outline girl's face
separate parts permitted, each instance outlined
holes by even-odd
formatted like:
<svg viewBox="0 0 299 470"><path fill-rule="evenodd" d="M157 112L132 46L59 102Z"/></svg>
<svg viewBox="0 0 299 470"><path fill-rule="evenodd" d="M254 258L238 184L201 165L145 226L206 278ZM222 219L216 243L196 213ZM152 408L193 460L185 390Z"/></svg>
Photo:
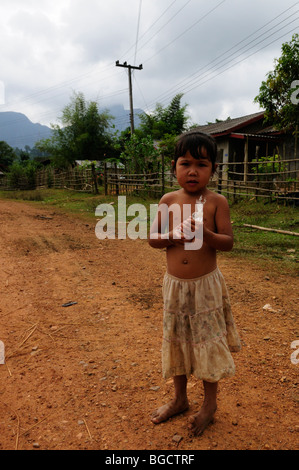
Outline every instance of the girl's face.
<svg viewBox="0 0 299 470"><path fill-rule="evenodd" d="M178 158L176 165L175 173L179 184L186 191L193 194L202 191L207 185L213 173L212 167L212 163L209 159L207 155L206 149L202 148L202 154L204 158L196 159L191 155L189 151L183 156Z"/></svg>

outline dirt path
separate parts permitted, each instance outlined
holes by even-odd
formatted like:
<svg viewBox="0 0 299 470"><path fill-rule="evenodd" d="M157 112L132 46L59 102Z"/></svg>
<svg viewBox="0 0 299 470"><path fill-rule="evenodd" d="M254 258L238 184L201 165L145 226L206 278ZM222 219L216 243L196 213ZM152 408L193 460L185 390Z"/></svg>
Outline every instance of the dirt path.
<svg viewBox="0 0 299 470"><path fill-rule="evenodd" d="M0 201L0 232L1 254L0 283L0 338L6 346L6 364L0 366L0 449L73 449L146 450L255 449L297 449L299 439L298 404L298 365L291 363L291 343L298 339L298 278L276 275L265 265L264 270L243 261L220 256L219 264L229 287L233 311L243 344L242 352L234 355L237 369L236 377L220 382L216 422L199 438L189 437L187 427L187 417L198 410L202 400L202 384L191 378L188 385L191 410L155 427L149 420L152 410L172 397L172 383L161 378L161 348L162 308L161 287L165 266L165 253L150 248L146 241L116 240L99 241L94 235L94 224L52 210L40 209L27 204ZM274 311L263 310L264 304L271 304ZM66 308L61 306L70 301L77 303Z"/></svg>

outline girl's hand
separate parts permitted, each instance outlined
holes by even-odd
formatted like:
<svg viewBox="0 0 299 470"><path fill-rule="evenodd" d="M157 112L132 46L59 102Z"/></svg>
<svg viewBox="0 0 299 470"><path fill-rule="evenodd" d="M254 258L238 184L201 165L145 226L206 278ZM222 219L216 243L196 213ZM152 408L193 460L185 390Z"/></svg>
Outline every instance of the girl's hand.
<svg viewBox="0 0 299 470"><path fill-rule="evenodd" d="M185 238L183 233L182 232L181 228L181 224L167 234L165 235L173 246L183 245L185 242Z"/></svg>
<svg viewBox="0 0 299 470"><path fill-rule="evenodd" d="M183 245L183 244L192 242L194 239L195 234L194 233L196 228L194 219L190 217L187 219L182 223L175 227L172 231L168 233L169 239L174 245Z"/></svg>

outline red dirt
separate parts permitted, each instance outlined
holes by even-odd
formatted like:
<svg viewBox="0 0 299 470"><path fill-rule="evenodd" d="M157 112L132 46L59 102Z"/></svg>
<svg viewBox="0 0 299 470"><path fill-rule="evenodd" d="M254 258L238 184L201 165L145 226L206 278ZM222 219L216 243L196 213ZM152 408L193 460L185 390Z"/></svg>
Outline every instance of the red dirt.
<svg viewBox="0 0 299 470"><path fill-rule="evenodd" d="M94 232L95 224L76 217L24 203L0 201L2 261L0 272L0 338L6 346L6 364L0 366L0 449L79 449L127 450L278 449L298 449L298 366L291 362L291 343L298 339L298 280L294 277L278 274L265 263L263 268L243 260L220 255L219 264L229 288L233 312L243 345L242 351L234 355L237 372L234 378L222 380L219 386L218 405L215 422L199 437L190 437L187 427L188 416L196 412L200 406L203 395L202 383L192 378L187 386L192 409L159 425L151 424L151 411L172 397L172 380L165 382L161 375L162 308L161 285L166 266L164 252L152 249L145 240L98 240ZM273 311L263 310L264 304L271 304ZM61 307L69 301L78 302L70 307Z"/></svg>

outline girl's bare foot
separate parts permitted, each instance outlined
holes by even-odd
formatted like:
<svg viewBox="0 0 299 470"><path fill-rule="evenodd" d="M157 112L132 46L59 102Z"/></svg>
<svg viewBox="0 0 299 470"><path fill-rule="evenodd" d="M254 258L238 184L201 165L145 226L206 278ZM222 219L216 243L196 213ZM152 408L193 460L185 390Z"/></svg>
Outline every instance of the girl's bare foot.
<svg viewBox="0 0 299 470"><path fill-rule="evenodd" d="M169 419L171 417L177 414L182 413L188 409L189 405L188 400L180 401L179 401L175 399L157 409L152 415L151 419L154 424L158 424Z"/></svg>
<svg viewBox="0 0 299 470"><path fill-rule="evenodd" d="M189 418L189 426L188 426L190 430L194 435L198 436L203 433L207 426L214 421L214 415L216 411L216 407L210 407L206 405L203 405L201 409L198 413L193 416Z"/></svg>

